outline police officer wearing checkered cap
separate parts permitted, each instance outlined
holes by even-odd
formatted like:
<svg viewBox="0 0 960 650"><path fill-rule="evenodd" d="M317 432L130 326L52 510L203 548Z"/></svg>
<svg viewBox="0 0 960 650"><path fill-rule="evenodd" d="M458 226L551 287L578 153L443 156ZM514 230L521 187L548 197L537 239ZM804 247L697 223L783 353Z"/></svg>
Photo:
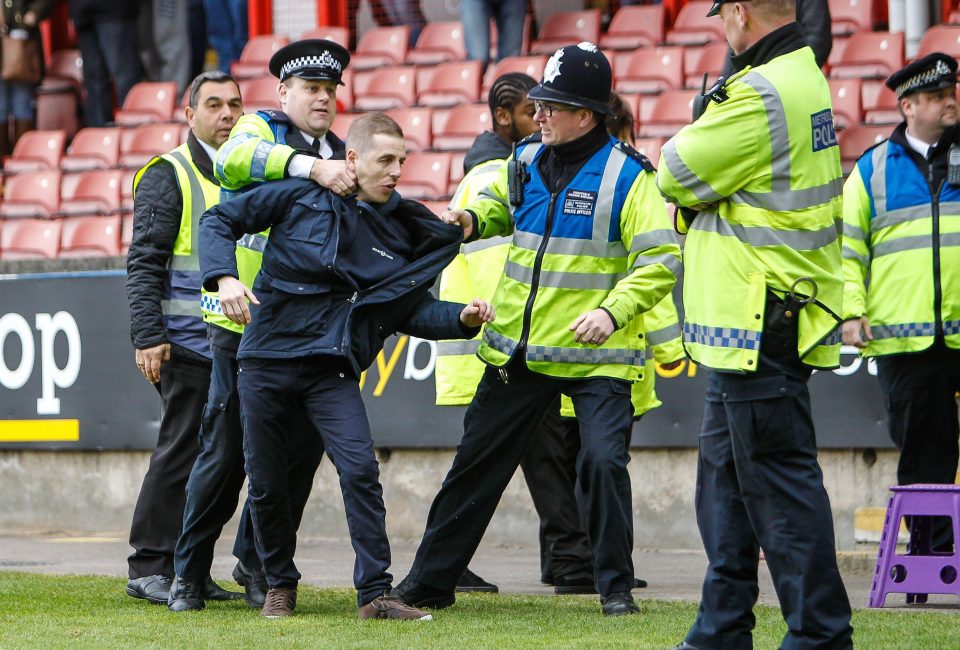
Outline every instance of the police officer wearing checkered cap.
<svg viewBox="0 0 960 650"><path fill-rule="evenodd" d="M309 178L344 197L356 190L356 177L343 160L345 151L343 143L331 130L336 114L336 93L350 59L348 51L337 43L323 39L307 39L289 44L275 52L269 62L269 71L279 79L278 98L282 111L266 110L242 117L232 132L230 140L219 150L216 171L222 187L230 191L240 191L251 183L293 177Z"/></svg>
<svg viewBox="0 0 960 650"><path fill-rule="evenodd" d="M887 140L863 153L844 186L844 210L843 264L845 280L843 342L861 349L863 356L876 358L878 379L884 396L889 436L900 451L897 473L898 484L955 482L960 452L957 439L960 432L955 395L960 388L960 208L960 187L949 179L960 165L951 165L951 151L960 145L960 131L956 93L958 61L938 51L915 61L891 75L885 84L896 93L902 120ZM932 526L928 518L916 518L912 523L911 549L950 552L954 542L949 519Z"/></svg>

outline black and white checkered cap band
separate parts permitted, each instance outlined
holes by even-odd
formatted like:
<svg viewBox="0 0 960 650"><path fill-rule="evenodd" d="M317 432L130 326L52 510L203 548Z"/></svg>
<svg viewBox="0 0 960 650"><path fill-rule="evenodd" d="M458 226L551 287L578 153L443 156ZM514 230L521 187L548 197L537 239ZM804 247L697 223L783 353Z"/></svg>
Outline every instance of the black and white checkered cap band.
<svg viewBox="0 0 960 650"><path fill-rule="evenodd" d="M939 59L934 67L917 74L897 86L896 91L897 97L901 97L907 92L924 87L936 81L941 77L954 75L947 64Z"/></svg>
<svg viewBox="0 0 960 650"><path fill-rule="evenodd" d="M310 56L300 57L290 60L281 67L281 79L305 69L328 68L335 70L338 75L342 72L342 63L327 50L318 56Z"/></svg>

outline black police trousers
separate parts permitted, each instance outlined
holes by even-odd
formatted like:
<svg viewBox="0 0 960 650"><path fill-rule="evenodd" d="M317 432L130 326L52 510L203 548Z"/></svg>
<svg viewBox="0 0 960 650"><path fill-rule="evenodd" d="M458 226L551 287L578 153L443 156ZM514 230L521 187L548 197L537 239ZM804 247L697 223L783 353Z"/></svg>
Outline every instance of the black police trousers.
<svg viewBox="0 0 960 650"><path fill-rule="evenodd" d="M295 588L301 576L295 565L296 523L292 506L289 479L291 450L303 445L302 437L320 434L326 452L338 472L350 538L355 552L354 584L358 592L358 607L367 604L390 588L392 577L387 571L391 558L379 472L369 425L357 380L341 370L336 359L321 357L305 357L289 359L241 359L238 384L243 424L245 465L249 481L248 494L258 550L269 588ZM297 409L303 410L314 427L290 427L290 415Z"/></svg>
<svg viewBox="0 0 960 650"><path fill-rule="evenodd" d="M939 337L932 347L921 352L897 355L882 356L877 358L878 377L884 400L890 438L900 451L897 473L898 484L903 485L919 483L951 484L955 482L958 468L960 425L956 395L960 388L960 350L947 348ZM952 531L949 519L943 518L933 527L933 550L946 551L952 550ZM928 521L918 522L920 526L930 525Z"/></svg>
<svg viewBox="0 0 960 650"><path fill-rule="evenodd" d="M174 571L173 562L174 550L181 528L185 498L185 485L198 452L197 435L210 381L210 363L172 356L161 368L161 380L157 387L162 399L163 409L157 444L151 456L134 511L129 540L134 552L128 559L128 572L131 579L155 575L173 576Z"/></svg>
<svg viewBox="0 0 960 650"><path fill-rule="evenodd" d="M201 580L209 574L214 556L214 548L224 526L235 513L242 485L245 479L240 403L237 387L238 365L234 351L211 344L213 359L209 395L203 414L199 435L200 450L187 482L182 531L176 546L174 565L177 575L188 580ZM294 530L298 529L323 451L321 440L300 409L294 411L291 427L306 429L310 434L299 437L297 446L291 450L289 480L290 507L294 522ZM233 553L244 566L252 570L262 570L256 551L249 503L245 502Z"/></svg>
<svg viewBox="0 0 960 650"><path fill-rule="evenodd" d="M701 650L735 650L752 648L753 608L758 596L757 574L760 548L764 552L788 630L780 647L786 650L815 648L852 649L849 601L837 567L832 516L817 457L817 450L807 385L808 370L800 370L799 376L784 373L744 374L709 372L704 418L700 434L696 503L697 520L709 563L698 614L685 641Z"/></svg>
<svg viewBox="0 0 960 650"><path fill-rule="evenodd" d="M503 492L518 467L544 413L562 392L573 399L580 426L581 447L577 460L578 491L577 495L595 553L595 583L601 596L630 591L634 582L631 484L627 468L629 460L628 447L633 415L629 382L606 378L567 380L534 373L520 359L506 366L506 383L497 368L487 367L464 419L464 433L452 465L430 509L424 535L407 579L447 592L453 592L457 579L471 560L496 509Z"/></svg>

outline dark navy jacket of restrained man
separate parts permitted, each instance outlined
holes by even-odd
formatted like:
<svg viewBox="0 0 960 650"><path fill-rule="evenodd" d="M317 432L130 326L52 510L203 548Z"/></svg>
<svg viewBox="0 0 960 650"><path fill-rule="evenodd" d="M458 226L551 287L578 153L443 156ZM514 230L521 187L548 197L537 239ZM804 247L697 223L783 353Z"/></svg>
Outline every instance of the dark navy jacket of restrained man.
<svg viewBox="0 0 960 650"><path fill-rule="evenodd" d="M342 198L309 180L294 178L267 183L207 211L201 218L199 240L201 273L204 286L216 291L219 276L238 277L235 253L236 239L271 228L260 272L252 288L261 305L250 304L252 322L246 327L236 358L293 358L311 356L328 356L343 359L356 377L374 361L386 338L398 331L427 339L473 338L480 330L462 325L459 315L464 305L438 300L428 292L439 273L456 257L462 238L461 227L442 223L422 204L401 198L395 191L385 204L367 204L352 197Z"/></svg>

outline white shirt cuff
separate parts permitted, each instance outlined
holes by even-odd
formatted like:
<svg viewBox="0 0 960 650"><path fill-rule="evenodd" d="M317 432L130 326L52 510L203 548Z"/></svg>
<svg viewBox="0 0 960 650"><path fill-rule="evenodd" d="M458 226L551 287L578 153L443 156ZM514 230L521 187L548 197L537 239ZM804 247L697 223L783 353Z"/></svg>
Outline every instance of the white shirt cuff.
<svg viewBox="0 0 960 650"><path fill-rule="evenodd" d="M302 154L295 154L292 159L288 167L288 176L300 178L309 179L311 170L314 162L318 158Z"/></svg>

